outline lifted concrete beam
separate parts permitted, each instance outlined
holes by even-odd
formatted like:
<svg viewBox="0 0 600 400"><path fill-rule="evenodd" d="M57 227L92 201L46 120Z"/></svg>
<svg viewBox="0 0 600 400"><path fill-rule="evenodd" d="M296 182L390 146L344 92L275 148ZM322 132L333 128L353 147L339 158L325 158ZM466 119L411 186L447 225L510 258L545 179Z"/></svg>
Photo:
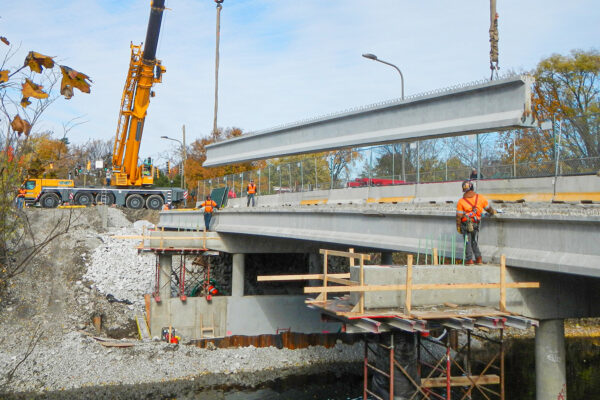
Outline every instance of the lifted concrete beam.
<svg viewBox="0 0 600 400"><path fill-rule="evenodd" d="M526 76L514 76L508 78L426 94L402 100L396 100L311 120L249 134L207 146L207 158L203 165L207 167L297 154L318 152L343 148L381 144L399 141L408 141L486 132L534 126L531 116L531 89L533 78Z"/></svg>

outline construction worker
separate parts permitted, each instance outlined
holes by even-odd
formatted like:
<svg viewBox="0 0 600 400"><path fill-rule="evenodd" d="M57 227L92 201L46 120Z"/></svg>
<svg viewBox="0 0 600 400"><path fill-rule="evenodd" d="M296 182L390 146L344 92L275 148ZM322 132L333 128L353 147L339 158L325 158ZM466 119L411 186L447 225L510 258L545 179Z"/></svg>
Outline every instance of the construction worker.
<svg viewBox="0 0 600 400"><path fill-rule="evenodd" d="M254 207L255 206L255 202L256 186L251 178L250 182L247 187L247 207L250 205L250 201L252 201L252 206Z"/></svg>
<svg viewBox="0 0 600 400"><path fill-rule="evenodd" d="M217 206L216 202L211 199L210 195L208 195L205 201L201 203L200 207L204 208L204 218L206 231L209 231L209 228L212 215L216 206Z"/></svg>
<svg viewBox="0 0 600 400"><path fill-rule="evenodd" d="M106 186L111 186L111 182L112 174L110 169L107 169L106 172Z"/></svg>
<svg viewBox="0 0 600 400"><path fill-rule="evenodd" d="M459 234L462 234L465 241L465 265L482 264L482 259L480 250L477 243L482 211L483 209L493 216L497 212L490 206L486 198L482 195L475 193L472 181L466 179L462 184L463 197L458 201L456 215L456 227ZM475 261L472 260L475 256Z"/></svg>
<svg viewBox="0 0 600 400"><path fill-rule="evenodd" d="M22 187L20 187L18 191L16 202L17 209L23 209L25 198L26 190Z"/></svg>

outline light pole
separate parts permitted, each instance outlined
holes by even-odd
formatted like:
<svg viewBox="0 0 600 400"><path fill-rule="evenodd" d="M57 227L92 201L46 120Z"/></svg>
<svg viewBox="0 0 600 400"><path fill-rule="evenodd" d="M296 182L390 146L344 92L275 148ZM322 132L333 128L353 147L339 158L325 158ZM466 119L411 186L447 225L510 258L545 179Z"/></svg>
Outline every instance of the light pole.
<svg viewBox="0 0 600 400"><path fill-rule="evenodd" d="M186 152L185 139L185 125L183 125L183 132L182 130L183 138L183 142L177 139L171 138L167 136L161 136L161 138L178 142L181 146L182 156L181 180L181 188L185 188L185 164L187 156Z"/></svg>
<svg viewBox="0 0 600 400"><path fill-rule="evenodd" d="M386 61L380 59L375 55L371 53L362 54L363 57L372 60L388 65L396 69L400 75L401 79L401 99L404 100L404 80L403 75L400 69L395 65ZM403 141L401 145L402 149L402 155L401 159L402 167L402 178L404 182L406 180L405 173L405 144Z"/></svg>
<svg viewBox="0 0 600 400"><path fill-rule="evenodd" d="M218 99L218 83L219 61L220 32L220 15L222 7L223 0L215 0L217 13L216 16L216 42L215 65L215 96L214 113L213 130L213 134L216 134L217 130Z"/></svg>

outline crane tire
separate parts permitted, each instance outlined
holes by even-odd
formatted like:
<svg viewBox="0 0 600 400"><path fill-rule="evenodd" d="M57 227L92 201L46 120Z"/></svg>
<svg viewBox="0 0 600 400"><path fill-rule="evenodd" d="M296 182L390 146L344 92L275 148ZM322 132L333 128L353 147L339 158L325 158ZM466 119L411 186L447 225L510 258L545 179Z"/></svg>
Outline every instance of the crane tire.
<svg viewBox="0 0 600 400"><path fill-rule="evenodd" d="M59 205L60 201L58 195L55 193L44 193L40 198L39 202L42 208L55 208Z"/></svg>
<svg viewBox="0 0 600 400"><path fill-rule="evenodd" d="M148 209L157 210L161 210L164 204L164 200L163 200L162 196L155 194L154 195L150 195L146 200L146 206Z"/></svg>
<svg viewBox="0 0 600 400"><path fill-rule="evenodd" d="M126 202L126 207L132 209L142 209L144 205L144 200L142 196L138 194L132 194L127 197Z"/></svg>
<svg viewBox="0 0 600 400"><path fill-rule="evenodd" d="M107 205L109 206L114 204L115 203L115 199L113 194L109 192L110 193L106 193L100 192L96 194L95 198L96 204L102 204Z"/></svg>
<svg viewBox="0 0 600 400"><path fill-rule="evenodd" d="M90 193L84 192L80 192L75 195L74 200L75 204L78 205L87 206L91 206L93 203L93 195Z"/></svg>

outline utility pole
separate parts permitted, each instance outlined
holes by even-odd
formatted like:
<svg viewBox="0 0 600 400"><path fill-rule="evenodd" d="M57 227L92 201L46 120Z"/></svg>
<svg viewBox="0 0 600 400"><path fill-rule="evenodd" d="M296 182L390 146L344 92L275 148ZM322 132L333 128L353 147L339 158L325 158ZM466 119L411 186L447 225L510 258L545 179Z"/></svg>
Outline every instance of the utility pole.
<svg viewBox="0 0 600 400"><path fill-rule="evenodd" d="M187 158L186 142L185 135L185 125L183 125L182 128L182 152L183 156L182 165L182 179L181 185L182 183L182 188L186 188L185 181L185 165Z"/></svg>
<svg viewBox="0 0 600 400"><path fill-rule="evenodd" d="M217 3L216 8L217 12L216 17L216 45L215 68L215 90L214 113L213 130L213 134L216 134L217 130L218 99L218 82L219 60L220 32L220 15L222 7L221 3L225 0L214 0Z"/></svg>

